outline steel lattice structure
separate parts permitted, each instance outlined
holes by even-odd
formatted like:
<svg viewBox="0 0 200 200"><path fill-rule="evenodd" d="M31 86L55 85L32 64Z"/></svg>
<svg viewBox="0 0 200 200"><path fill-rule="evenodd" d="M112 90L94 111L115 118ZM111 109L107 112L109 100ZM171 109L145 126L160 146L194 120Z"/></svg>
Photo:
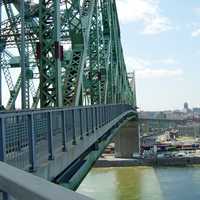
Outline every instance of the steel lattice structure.
<svg viewBox="0 0 200 200"><path fill-rule="evenodd" d="M0 43L0 70L4 75L8 88L10 96L7 104L2 102L2 94L0 104L4 105L7 110L14 109L18 98L21 98L21 108L54 107L86 105L99 104L130 104L136 107L136 101L135 88L131 87L127 74L120 37L120 30L115 0L42 0L36 1L12 0L0 0L0 4L2 8L1 16ZM0 93L5 93L6 88L4 86ZM5 85L2 78L0 84Z"/></svg>

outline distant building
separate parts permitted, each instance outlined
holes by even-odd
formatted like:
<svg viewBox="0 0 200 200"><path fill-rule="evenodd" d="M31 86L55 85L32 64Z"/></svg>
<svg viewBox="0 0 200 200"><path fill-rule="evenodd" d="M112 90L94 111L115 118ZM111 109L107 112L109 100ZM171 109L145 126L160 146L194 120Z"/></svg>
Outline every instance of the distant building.
<svg viewBox="0 0 200 200"><path fill-rule="evenodd" d="M193 112L197 114L200 114L200 108L198 106L197 108L193 108Z"/></svg>
<svg viewBox="0 0 200 200"><path fill-rule="evenodd" d="M157 119L166 119L167 117L166 113L164 112L158 112L156 116Z"/></svg>
<svg viewBox="0 0 200 200"><path fill-rule="evenodd" d="M197 108L193 108L193 116L194 120L199 121L200 123L200 109L198 106Z"/></svg>
<svg viewBox="0 0 200 200"><path fill-rule="evenodd" d="M167 118L170 119L184 119L185 117L185 113L178 110L173 111L167 112L166 111Z"/></svg>
<svg viewBox="0 0 200 200"><path fill-rule="evenodd" d="M191 112L190 108L189 110L189 105L186 101L184 104L184 112L187 113Z"/></svg>
<svg viewBox="0 0 200 200"><path fill-rule="evenodd" d="M185 102L184 105L184 109L187 110L189 109L189 106L187 102Z"/></svg>

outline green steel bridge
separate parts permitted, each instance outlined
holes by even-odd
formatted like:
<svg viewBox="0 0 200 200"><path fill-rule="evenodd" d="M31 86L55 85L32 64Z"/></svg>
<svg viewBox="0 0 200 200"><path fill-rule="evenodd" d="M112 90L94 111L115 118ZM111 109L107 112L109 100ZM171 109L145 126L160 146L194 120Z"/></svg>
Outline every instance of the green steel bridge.
<svg viewBox="0 0 200 200"><path fill-rule="evenodd" d="M9 0L1 0L3 11L1 15L1 35L0 47L1 59L1 71L5 77L0 82L3 87L3 94L1 89L1 103L8 110L12 110L16 108L29 109L53 107L59 107L101 104L129 104L136 107L136 100L134 88L130 85L127 74L120 37L120 30L115 1L95 0L67 0L63 1L45 0L41 0L36 3L31 1ZM6 103L2 97L10 96ZM6 81L7 86L1 82ZM17 104L17 99L22 102Z"/></svg>
<svg viewBox="0 0 200 200"><path fill-rule="evenodd" d="M115 0L0 0L0 124L0 187L2 199L37 199L41 200L50 199L89 199L67 189L75 190L108 144L117 134L116 144L123 155L131 156L133 151L137 151L138 141L137 121L138 117L136 103L135 80L134 73L127 73L120 36L120 29Z"/></svg>

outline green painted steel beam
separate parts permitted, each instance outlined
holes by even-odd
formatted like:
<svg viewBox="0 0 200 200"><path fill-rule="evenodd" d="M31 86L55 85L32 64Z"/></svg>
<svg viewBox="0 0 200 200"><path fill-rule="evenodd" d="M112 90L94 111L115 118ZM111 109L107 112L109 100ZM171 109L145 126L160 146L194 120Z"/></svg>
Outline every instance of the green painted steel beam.
<svg viewBox="0 0 200 200"><path fill-rule="evenodd" d="M38 4L33 5L28 2L24 2L24 34L24 52L25 64L28 69L34 69L39 74L37 84L39 87L37 94L33 95L33 99L30 98L23 100L22 105L26 101L27 105L31 103L33 107L36 107L40 101L40 107L49 107L72 106L97 104L126 103L136 106L136 96L134 84L130 85L126 69L120 35L120 28L115 0L69 0L65 1L49 0L40 0ZM4 51L12 51L13 47L20 55L21 48L20 41L20 26L22 15L18 12L20 8L20 0L15 0L11 3L6 0L3 0L5 8L8 18L1 23L2 39L0 43ZM24 80L29 82L26 87L27 92L35 93L32 88L36 81L28 79L25 75L20 74L18 78L14 78L14 74L9 75L8 69L11 65L7 64L7 68L2 66L8 79L11 80L15 79L16 84L13 85L14 81L7 83L12 86L14 92L10 96L7 108L12 110L15 106L16 100L19 95L19 91L24 87ZM6 59L3 63L9 63Z"/></svg>

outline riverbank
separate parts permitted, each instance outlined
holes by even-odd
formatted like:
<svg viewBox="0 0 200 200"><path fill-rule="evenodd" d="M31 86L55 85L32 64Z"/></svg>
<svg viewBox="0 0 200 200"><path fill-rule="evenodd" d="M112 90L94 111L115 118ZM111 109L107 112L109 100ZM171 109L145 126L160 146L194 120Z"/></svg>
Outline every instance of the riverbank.
<svg viewBox="0 0 200 200"><path fill-rule="evenodd" d="M101 158L95 163L94 167L98 168L107 167L122 167L141 166L181 166L179 167L184 166L199 165L200 163L200 157L193 157L169 158L153 158L129 159L125 159L110 157L106 158Z"/></svg>
<svg viewBox="0 0 200 200"><path fill-rule="evenodd" d="M138 166L142 165L141 161L137 159L126 159L114 158L110 159L110 158L108 159L101 159L97 160L94 166L96 168L101 168L116 167L125 167Z"/></svg>

